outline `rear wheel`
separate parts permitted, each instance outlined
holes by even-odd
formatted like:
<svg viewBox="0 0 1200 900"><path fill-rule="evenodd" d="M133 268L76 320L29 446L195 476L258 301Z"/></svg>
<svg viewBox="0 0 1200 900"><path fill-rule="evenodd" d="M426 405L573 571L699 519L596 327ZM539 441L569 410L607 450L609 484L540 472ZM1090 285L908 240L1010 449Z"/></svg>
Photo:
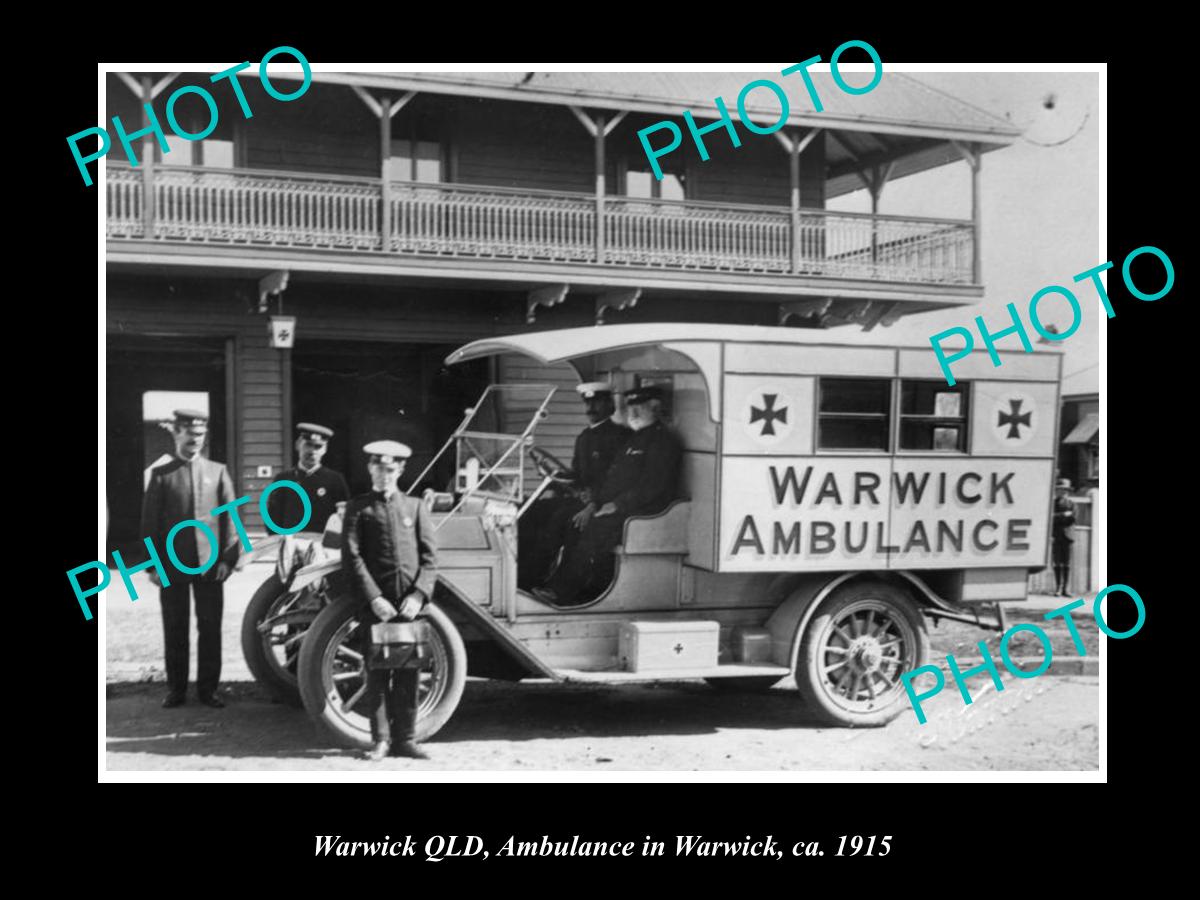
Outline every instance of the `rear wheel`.
<svg viewBox="0 0 1200 900"><path fill-rule="evenodd" d="M241 636L243 653L249 668L257 681L282 702L299 707L301 703L296 671L299 654L304 635L319 611L319 605L309 592L287 593L277 575L272 574L253 595L244 613ZM259 630L263 622L285 617L265 631Z"/></svg>
<svg viewBox="0 0 1200 900"><path fill-rule="evenodd" d="M343 597L325 608L316 618L302 643L299 661L299 686L304 705L310 716L324 726L344 745L369 749L371 745L370 724L360 704L365 693L364 629L369 627L356 616L360 605L353 597ZM428 739L447 722L459 703L465 685L467 666L466 650L457 628L444 612L430 603L422 614L428 620L430 668L420 673L416 737L419 742Z"/></svg>
<svg viewBox="0 0 1200 900"><path fill-rule="evenodd" d="M856 582L838 589L821 604L802 637L796 663L795 679L803 699L826 723L849 726L876 726L885 724L905 709L906 694L899 676L925 663L928 656L929 640L922 614L910 596L896 587L882 582Z"/></svg>

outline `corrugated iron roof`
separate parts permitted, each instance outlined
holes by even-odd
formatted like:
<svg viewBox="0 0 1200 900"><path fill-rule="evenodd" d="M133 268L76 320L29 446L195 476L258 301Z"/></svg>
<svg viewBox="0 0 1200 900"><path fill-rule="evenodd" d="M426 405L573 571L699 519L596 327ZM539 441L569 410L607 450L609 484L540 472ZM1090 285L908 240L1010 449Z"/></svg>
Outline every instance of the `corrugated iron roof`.
<svg viewBox="0 0 1200 900"><path fill-rule="evenodd" d="M585 72L358 73L353 75L314 72L314 79L432 92L652 112L678 117L687 109L697 118L716 119L715 97L721 96L735 117L737 95L748 82L758 79L772 79L786 91L790 106L789 124L935 137L954 137L999 145L1011 144L1021 133L1007 121L905 74L885 71L880 83L868 94L850 95L837 88L829 72L810 73L824 109L816 113L800 74L715 72ZM746 109L757 121L768 125L779 118L779 102L771 90L762 86L748 94ZM862 83L864 73L846 73L851 84Z"/></svg>

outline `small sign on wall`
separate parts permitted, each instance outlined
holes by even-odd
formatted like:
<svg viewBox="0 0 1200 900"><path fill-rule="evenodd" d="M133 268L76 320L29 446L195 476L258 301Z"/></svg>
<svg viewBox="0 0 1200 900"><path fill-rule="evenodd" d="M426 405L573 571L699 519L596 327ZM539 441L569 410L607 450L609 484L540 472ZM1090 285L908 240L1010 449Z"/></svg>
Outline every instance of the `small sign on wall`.
<svg viewBox="0 0 1200 900"><path fill-rule="evenodd" d="M271 316L269 329L270 337L270 347L278 349L291 349L294 344L296 318L292 316Z"/></svg>

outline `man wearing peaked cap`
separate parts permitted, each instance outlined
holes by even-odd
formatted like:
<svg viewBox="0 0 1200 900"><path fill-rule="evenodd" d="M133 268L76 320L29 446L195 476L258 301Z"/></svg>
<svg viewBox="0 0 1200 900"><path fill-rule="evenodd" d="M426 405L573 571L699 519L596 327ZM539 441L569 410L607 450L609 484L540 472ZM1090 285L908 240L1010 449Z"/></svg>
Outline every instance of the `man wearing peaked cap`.
<svg viewBox="0 0 1200 900"><path fill-rule="evenodd" d="M560 496L541 499L527 510L521 521L518 582L524 588L541 582L561 546L571 543L596 509L593 498L613 461L633 432L611 419L615 411L612 386L606 382L593 381L580 384L575 388L584 403L589 425L576 438L571 469L566 475L571 481L575 496Z"/></svg>
<svg viewBox="0 0 1200 900"><path fill-rule="evenodd" d="M223 585L240 556L240 543L231 515L214 516L211 511L235 500L233 485L225 466L200 455L207 436L208 416L197 410L181 409L174 412L173 434L176 446L176 458L152 470L143 501L141 530L164 555L163 566L170 565L167 537L176 524L196 519L217 536L218 546L214 548L196 527L183 528L173 537L172 546L181 565L202 572L188 573L172 567L165 587L155 573L151 578L160 588L168 694L162 705L169 708L185 703L189 666L189 608L194 594L198 637L196 689L200 702L217 709L225 705L217 694L221 665L221 622L223 610Z"/></svg>
<svg viewBox="0 0 1200 900"><path fill-rule="evenodd" d="M1074 541L1070 533L1075 523L1075 506L1070 497L1071 481L1066 478L1058 478L1056 484L1053 505L1052 533L1051 537L1053 570L1055 578L1055 595L1069 596L1068 586L1071 566L1071 552Z"/></svg>
<svg viewBox="0 0 1200 900"><path fill-rule="evenodd" d="M342 562L352 590L361 605L359 635L364 652L369 641L371 624L393 620L410 621L418 616L431 597L437 576L437 552L434 528L424 503L399 491L397 482L412 451L402 443L383 439L364 445L373 489L349 501L343 533ZM370 720L374 746L368 757L376 761L389 754L419 758L428 758L415 742L419 702L419 672L415 669L365 669L366 689L358 707ZM398 698L388 716L392 697ZM391 717L399 733L393 733Z"/></svg>
<svg viewBox="0 0 1200 900"><path fill-rule="evenodd" d="M580 537L568 547L561 565L544 588L533 592L543 602L558 606L570 606L590 602L608 586L614 571L613 551L620 542L625 521L630 516L650 515L662 511L677 497L682 448L679 440L661 421L663 393L660 387L651 385L628 391L624 394L632 435L614 461L593 497L594 513L583 523Z"/></svg>
<svg viewBox="0 0 1200 900"><path fill-rule="evenodd" d="M295 428L297 436L295 443L297 465L280 473L279 479L291 480L299 484L307 494L312 506L310 522L305 530L320 531L324 529L328 520L338 509L338 504L349 500L349 491L344 477L339 473L322 465L322 461L334 432L326 426L309 423L299 423ZM268 511L273 521L286 528L292 527L303 519L304 511L300 497L292 490L276 490L268 496Z"/></svg>

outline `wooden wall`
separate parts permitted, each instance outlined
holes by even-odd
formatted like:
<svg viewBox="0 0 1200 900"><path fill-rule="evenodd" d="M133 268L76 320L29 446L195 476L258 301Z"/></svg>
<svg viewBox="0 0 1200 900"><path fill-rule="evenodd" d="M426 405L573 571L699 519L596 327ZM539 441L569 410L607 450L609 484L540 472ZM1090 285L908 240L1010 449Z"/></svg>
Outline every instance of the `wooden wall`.
<svg viewBox="0 0 1200 900"><path fill-rule="evenodd" d="M453 179L461 183L582 192L594 192L593 140L567 108L476 99L459 100L455 111Z"/></svg>
<svg viewBox="0 0 1200 900"><path fill-rule="evenodd" d="M498 381L502 384L551 384L558 388L547 407L548 418L538 425L534 436L536 445L552 453L566 465L571 465L576 437L588 424L583 405L575 389L580 377L569 363L544 366L527 357L508 353L498 358ZM525 476L528 485L536 485L540 478L535 468L527 463ZM526 421L529 414L509 411L513 421Z"/></svg>

